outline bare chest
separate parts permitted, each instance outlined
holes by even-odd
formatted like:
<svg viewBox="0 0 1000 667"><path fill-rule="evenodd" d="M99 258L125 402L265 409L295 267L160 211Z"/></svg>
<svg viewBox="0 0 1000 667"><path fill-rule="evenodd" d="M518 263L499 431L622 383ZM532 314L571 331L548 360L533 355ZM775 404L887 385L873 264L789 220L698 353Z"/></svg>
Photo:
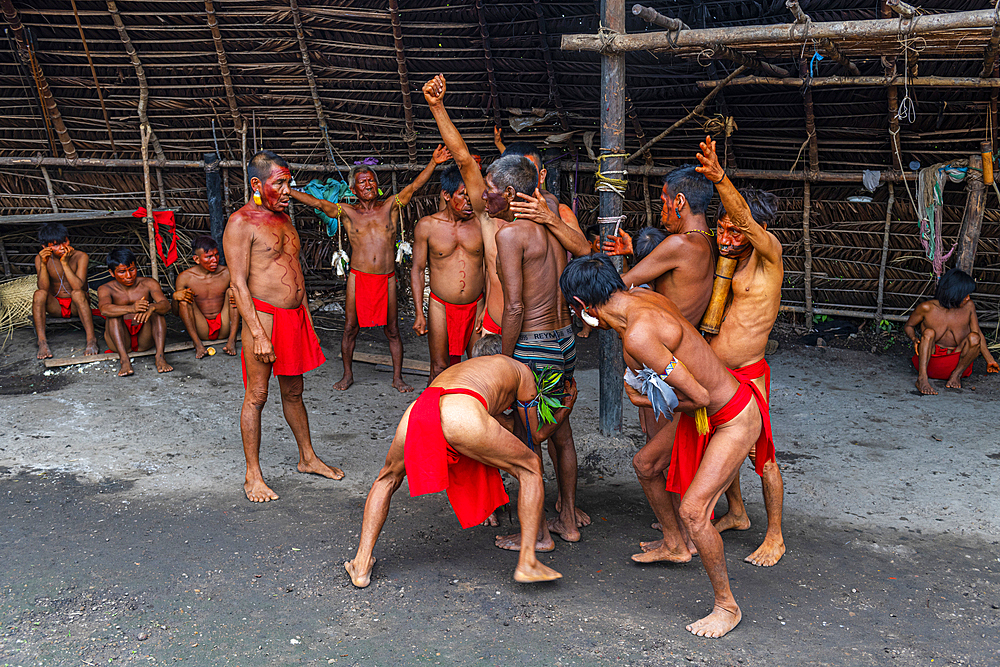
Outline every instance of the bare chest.
<svg viewBox="0 0 1000 667"><path fill-rule="evenodd" d="M428 240L429 255L433 259L443 259L459 254L481 259L484 253L484 245L482 235L477 226L467 225L455 227L448 225L441 225L434 230Z"/></svg>
<svg viewBox="0 0 1000 667"><path fill-rule="evenodd" d="M383 207L372 211L352 213L349 226L346 226L352 245L371 238L393 238L395 230L395 225L389 212Z"/></svg>
<svg viewBox="0 0 1000 667"><path fill-rule="evenodd" d="M297 231L289 224L278 227L260 227L255 233L252 247L254 257L263 260L275 260L285 257L297 257L300 247L300 242Z"/></svg>

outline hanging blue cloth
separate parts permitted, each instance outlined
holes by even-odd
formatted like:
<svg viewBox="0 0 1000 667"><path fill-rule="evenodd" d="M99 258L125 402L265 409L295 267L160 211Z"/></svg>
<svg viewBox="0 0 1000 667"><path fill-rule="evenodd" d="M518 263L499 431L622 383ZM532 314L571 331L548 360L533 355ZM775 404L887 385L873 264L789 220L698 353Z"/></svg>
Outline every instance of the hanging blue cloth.
<svg viewBox="0 0 1000 667"><path fill-rule="evenodd" d="M318 179L313 179L301 190L314 197L334 203L338 203L348 191L348 184L330 177L324 182ZM326 226L326 233L331 237L336 235L338 228L338 220L327 215L320 209L313 209Z"/></svg>

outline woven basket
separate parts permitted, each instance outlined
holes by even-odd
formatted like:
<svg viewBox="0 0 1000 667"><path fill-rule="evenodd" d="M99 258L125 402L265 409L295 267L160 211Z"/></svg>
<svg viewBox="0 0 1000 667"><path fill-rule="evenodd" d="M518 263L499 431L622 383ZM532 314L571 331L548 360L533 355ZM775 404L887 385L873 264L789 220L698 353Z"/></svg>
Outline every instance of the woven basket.
<svg viewBox="0 0 1000 667"><path fill-rule="evenodd" d="M0 284L0 331L6 338L14 327L26 326L32 324L32 305L34 293L37 289L37 275L27 275Z"/></svg>

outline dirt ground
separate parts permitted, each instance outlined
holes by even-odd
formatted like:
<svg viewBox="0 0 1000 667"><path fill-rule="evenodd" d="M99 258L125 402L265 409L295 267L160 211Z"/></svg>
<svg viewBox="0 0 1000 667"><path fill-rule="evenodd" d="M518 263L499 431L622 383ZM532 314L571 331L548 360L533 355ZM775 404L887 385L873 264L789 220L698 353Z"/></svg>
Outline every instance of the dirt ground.
<svg viewBox="0 0 1000 667"><path fill-rule="evenodd" d="M134 378L115 378L116 363L107 362L43 372L28 329L17 330L0 358L0 531L0 665L194 664L199 665L690 665L1000 665L1000 507L995 492L1000 456L995 420L1000 381L977 368L964 389L926 398L915 394L914 373L903 356L783 344L771 358L773 430L785 481L785 557L775 568L760 569L741 561L761 541L766 523L758 480L747 466L742 477L753 527L724 535L732 586L745 614L741 626L719 641L692 637L683 626L711 610L711 590L701 564L636 566L629 559L639 541L653 538L651 513L631 470L631 457L642 442L634 409L625 407L625 433L612 439L597 433L596 344L581 345L580 396L573 418L580 463L579 503L595 519L578 544L561 543L542 560L565 575L559 582L525 587L511 580L516 556L493 547L494 528L460 529L443 494L410 499L405 484L396 496L376 554L372 586L353 589L341 564L354 555L364 501L409 396L391 390L388 373L356 363L356 385L344 394L331 389L340 374L338 320L328 314L317 319L328 362L306 379L306 399L317 453L348 473L342 482L297 474L294 442L280 414L276 382L264 418L263 469L280 501L252 506L242 495L243 460L237 420L242 396L239 360L220 354L198 361L190 351L170 355L175 372L157 376L150 357L137 359ZM57 356L82 353L83 333L64 327L49 337ZM380 330L363 331L358 350L388 353ZM426 342L407 336L407 356L427 359ZM501 532L516 531L504 509ZM420 388L425 378L408 376Z"/></svg>

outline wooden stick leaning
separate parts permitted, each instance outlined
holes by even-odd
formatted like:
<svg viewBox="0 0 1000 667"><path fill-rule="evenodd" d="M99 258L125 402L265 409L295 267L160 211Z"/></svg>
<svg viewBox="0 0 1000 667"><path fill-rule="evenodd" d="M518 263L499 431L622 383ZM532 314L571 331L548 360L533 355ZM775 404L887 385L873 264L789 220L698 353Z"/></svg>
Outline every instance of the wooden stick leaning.
<svg viewBox="0 0 1000 667"><path fill-rule="evenodd" d="M75 357L44 359L45 368L53 368L93 363L110 360L116 360L120 358L117 352L109 352L100 354ZM194 344L189 342L167 344L163 353L174 353L194 349ZM151 356L156 353L155 346L147 350L129 353L129 358ZM225 341L217 340L213 341L202 341L205 346L212 346L224 343Z"/></svg>

